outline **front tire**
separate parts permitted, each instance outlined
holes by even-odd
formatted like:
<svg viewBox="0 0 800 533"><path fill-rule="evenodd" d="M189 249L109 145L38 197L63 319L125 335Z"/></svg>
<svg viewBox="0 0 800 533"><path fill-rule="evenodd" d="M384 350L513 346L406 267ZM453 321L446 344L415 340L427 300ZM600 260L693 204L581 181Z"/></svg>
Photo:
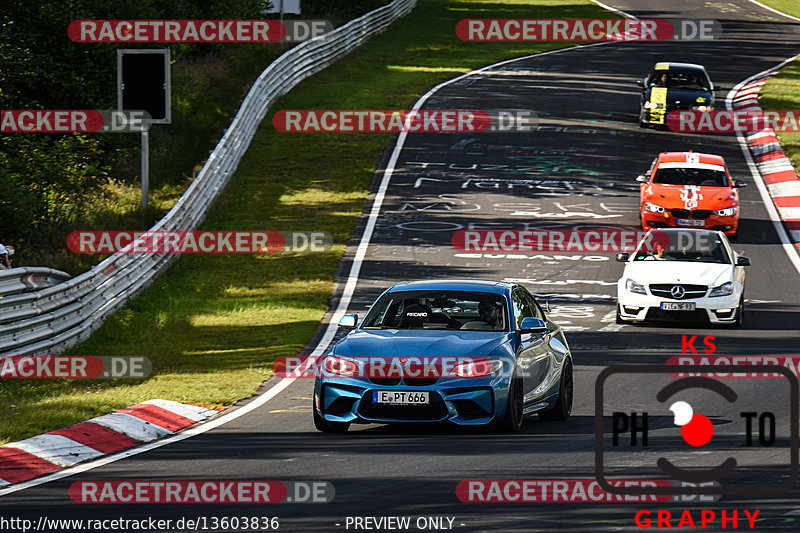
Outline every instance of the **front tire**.
<svg viewBox="0 0 800 533"><path fill-rule="evenodd" d="M557 401L554 407L549 410L540 412L539 416L541 420L550 421L564 421L568 419L571 413L573 400L573 373L571 359L567 358L562 369L561 381Z"/></svg>
<svg viewBox="0 0 800 533"><path fill-rule="evenodd" d="M515 374L512 378L510 384L505 416L500 422L498 426L499 430L505 432L517 432L522 428L523 422L523 380Z"/></svg>
<svg viewBox="0 0 800 533"><path fill-rule="evenodd" d="M327 421L318 413L316 408L312 407L314 423L317 430L327 433L345 433L348 431L350 424L345 422L331 422Z"/></svg>
<svg viewBox="0 0 800 533"><path fill-rule="evenodd" d="M737 315L735 322L733 323L733 327L737 328L741 328L743 325L744 301L743 295L740 300L739 305L736 311Z"/></svg>

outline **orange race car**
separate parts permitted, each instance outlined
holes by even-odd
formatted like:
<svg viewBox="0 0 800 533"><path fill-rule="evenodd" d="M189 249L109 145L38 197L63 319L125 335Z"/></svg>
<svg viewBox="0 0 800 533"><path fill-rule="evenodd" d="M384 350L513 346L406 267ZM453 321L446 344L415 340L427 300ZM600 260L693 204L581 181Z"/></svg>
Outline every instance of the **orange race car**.
<svg viewBox="0 0 800 533"><path fill-rule="evenodd" d="M730 237L736 237L738 231L739 211L738 188L746 186L744 181L732 179L723 158L717 155L689 152L661 152L651 165L646 175L639 175L636 180L640 182L640 217L643 230L665 227L695 227L722 231Z"/></svg>

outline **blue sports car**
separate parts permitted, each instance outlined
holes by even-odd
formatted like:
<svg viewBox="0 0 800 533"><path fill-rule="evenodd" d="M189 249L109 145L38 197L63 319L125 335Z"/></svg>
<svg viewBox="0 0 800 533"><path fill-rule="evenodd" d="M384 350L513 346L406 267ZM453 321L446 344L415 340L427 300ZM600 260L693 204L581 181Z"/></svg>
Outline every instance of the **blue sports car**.
<svg viewBox="0 0 800 533"><path fill-rule="evenodd" d="M327 432L346 432L351 423L425 423L447 422L467 426L492 426L507 431L519 431L525 414L536 413L544 420L566 420L571 413L573 394L573 371L572 358L564 333L558 325L548 320L542 308L525 288L511 283L468 280L399 282L384 292L372 306L359 325L357 314L345 315L338 325L353 330L318 360L314 390L313 413L316 429Z"/></svg>

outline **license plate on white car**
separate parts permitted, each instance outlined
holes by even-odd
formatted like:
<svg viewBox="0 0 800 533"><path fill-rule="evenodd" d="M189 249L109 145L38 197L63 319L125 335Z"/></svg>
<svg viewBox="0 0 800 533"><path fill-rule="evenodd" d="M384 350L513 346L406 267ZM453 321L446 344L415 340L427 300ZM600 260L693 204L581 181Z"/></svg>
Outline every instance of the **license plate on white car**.
<svg viewBox="0 0 800 533"><path fill-rule="evenodd" d="M696 310L696 302L661 302L661 310L680 311L692 311Z"/></svg>
<svg viewBox="0 0 800 533"><path fill-rule="evenodd" d="M373 391L373 403L395 405L425 405L429 404L429 392L421 391Z"/></svg>
<svg viewBox="0 0 800 533"><path fill-rule="evenodd" d="M679 226L704 227L705 223L703 220L685 219L677 219L675 223Z"/></svg>

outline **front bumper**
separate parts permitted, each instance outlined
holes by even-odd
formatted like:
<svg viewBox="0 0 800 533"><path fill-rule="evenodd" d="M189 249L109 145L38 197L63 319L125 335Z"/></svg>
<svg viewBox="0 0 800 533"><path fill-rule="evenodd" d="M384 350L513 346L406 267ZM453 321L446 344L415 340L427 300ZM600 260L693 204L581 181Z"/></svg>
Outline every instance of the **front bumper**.
<svg viewBox="0 0 800 533"><path fill-rule="evenodd" d="M738 214L731 216L722 216L711 214L707 219L696 219L688 217L680 217L676 216L670 211L663 213L655 213L642 209L641 213L642 225L643 230L648 230L658 228L672 227L710 229L724 232L727 236L732 236L736 234L738 229ZM691 226L677 223L680 220L690 220L696 223L702 222L704 225Z"/></svg>
<svg viewBox="0 0 800 533"><path fill-rule="evenodd" d="M742 293L737 283L736 288L731 295L719 297L707 297L687 299L673 299L658 297L651 294L644 295L630 292L618 286L618 301L620 318L625 321L635 322L652 321L701 322L710 322L714 324L733 324L737 318L738 308ZM661 309L661 302L694 302L696 306L696 311L666 311Z"/></svg>
<svg viewBox="0 0 800 533"><path fill-rule="evenodd" d="M508 387L508 377L466 379L442 378L435 385L417 386L403 384L395 385L382 385L371 380L358 378L316 378L314 392L314 408L328 422L371 423L428 423L451 422L459 425L474 426L485 425L504 417ZM373 391L381 390L404 391L429 391L430 402L427 406L378 404L373 402Z"/></svg>

